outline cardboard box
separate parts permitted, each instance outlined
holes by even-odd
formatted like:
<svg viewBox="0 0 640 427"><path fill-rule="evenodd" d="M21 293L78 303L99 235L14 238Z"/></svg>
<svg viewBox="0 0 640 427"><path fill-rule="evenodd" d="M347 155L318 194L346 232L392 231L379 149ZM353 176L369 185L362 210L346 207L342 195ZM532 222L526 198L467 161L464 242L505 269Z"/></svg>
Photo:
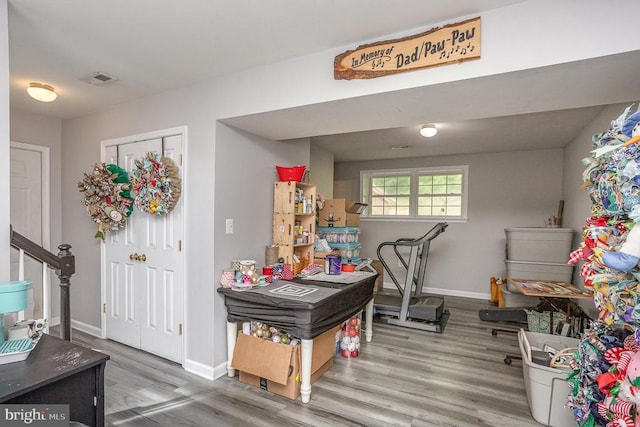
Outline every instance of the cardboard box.
<svg viewBox="0 0 640 427"><path fill-rule="evenodd" d="M329 199L324 201L323 207L319 212L319 221L318 225L321 227L358 227L359 225L360 215L367 206L367 204L352 201L348 201L345 199Z"/></svg>
<svg viewBox="0 0 640 427"><path fill-rule="evenodd" d="M301 346L294 346L282 344L240 333L237 340L231 366L240 371L240 381L283 396L295 400L300 394ZM312 374L311 383L315 381L333 366L333 357L335 350L335 334L339 330L339 326L327 331L314 339L311 370Z"/></svg>
<svg viewBox="0 0 640 427"><path fill-rule="evenodd" d="M240 381L253 386L294 400L300 396L300 381L291 380L288 384L284 385L278 383L255 375L249 374L243 371L240 371L239 378ZM332 358L323 364L319 369L312 373L311 380L312 384L316 382L321 376L333 367L334 360Z"/></svg>
<svg viewBox="0 0 640 427"><path fill-rule="evenodd" d="M378 274L374 284L374 294L376 294L382 291L383 290L384 278L383 279L384 273L384 268L382 264L379 260L373 259L375 260L372 260L371 266L375 269Z"/></svg>

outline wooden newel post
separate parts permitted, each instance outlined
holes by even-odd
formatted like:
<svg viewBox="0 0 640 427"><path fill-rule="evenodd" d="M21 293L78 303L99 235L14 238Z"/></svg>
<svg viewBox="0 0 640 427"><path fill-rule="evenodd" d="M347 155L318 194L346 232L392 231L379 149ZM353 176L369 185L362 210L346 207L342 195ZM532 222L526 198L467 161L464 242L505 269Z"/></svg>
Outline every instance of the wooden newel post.
<svg viewBox="0 0 640 427"><path fill-rule="evenodd" d="M60 338L71 342L71 328L70 305L70 278L75 272L75 256L70 252L71 245L67 244L62 244L58 246L59 251L57 255L60 260L60 269L55 271L59 278L60 284L60 315L61 319Z"/></svg>

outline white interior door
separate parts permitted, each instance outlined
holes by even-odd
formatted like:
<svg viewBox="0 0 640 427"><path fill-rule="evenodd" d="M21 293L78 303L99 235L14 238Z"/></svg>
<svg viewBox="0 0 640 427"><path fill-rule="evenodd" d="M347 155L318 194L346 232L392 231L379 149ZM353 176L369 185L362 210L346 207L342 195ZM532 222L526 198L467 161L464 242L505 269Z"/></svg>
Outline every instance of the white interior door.
<svg viewBox="0 0 640 427"><path fill-rule="evenodd" d="M124 230L108 233L105 248L106 305L107 309L106 323L107 337L177 362L182 363L182 340L181 329L183 314L183 264L181 252L181 242L183 238L183 226L182 201L167 215L159 217L134 209ZM164 145L164 155L173 159L179 165L182 152L182 134L160 138L121 144L106 149L107 157L105 162L116 163L129 172L133 169L135 160L150 152L161 152ZM136 255L143 260L133 259Z"/></svg>
<svg viewBox="0 0 640 427"><path fill-rule="evenodd" d="M40 151L23 148L12 148L10 150L10 221L14 230L38 244L43 246L43 237L42 222L43 218L42 207L42 155ZM29 304L25 312L25 318L40 318L42 314L42 263L36 261L25 255L24 262L24 278L32 282L32 286L29 292ZM11 267L11 279L16 281L19 277L19 252L12 248L10 257Z"/></svg>

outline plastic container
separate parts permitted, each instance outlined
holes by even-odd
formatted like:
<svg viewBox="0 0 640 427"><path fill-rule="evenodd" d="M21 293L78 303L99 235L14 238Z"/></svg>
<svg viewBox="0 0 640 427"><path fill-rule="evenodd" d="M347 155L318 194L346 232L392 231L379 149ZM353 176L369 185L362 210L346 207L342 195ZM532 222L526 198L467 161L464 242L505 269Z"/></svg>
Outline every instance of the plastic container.
<svg viewBox="0 0 640 427"><path fill-rule="evenodd" d="M28 291L31 286L31 281L14 281L12 282L6 282L0 283L0 313L7 313L18 312L27 309L27 297Z"/></svg>
<svg viewBox="0 0 640 427"><path fill-rule="evenodd" d="M361 349L360 345L361 333L361 321L358 316L354 316L343 323L341 330L342 332L339 345L340 353L346 359L359 357Z"/></svg>
<svg viewBox="0 0 640 427"><path fill-rule="evenodd" d="M541 300L537 297L527 296L518 291L510 291L507 286L503 286L502 291L504 303L504 307L510 308L519 307L533 307L537 305Z"/></svg>
<svg viewBox="0 0 640 427"><path fill-rule="evenodd" d="M545 263L521 261L505 260L507 274L507 278L530 280L544 280L557 281L571 283L573 272L573 266L562 263ZM507 289L512 291L512 289Z"/></svg>
<svg viewBox="0 0 640 427"><path fill-rule="evenodd" d="M358 242L360 230L356 227L316 227L316 233L319 239L325 239L329 243L351 243Z"/></svg>
<svg viewBox="0 0 640 427"><path fill-rule="evenodd" d="M540 333L528 332L521 329L518 333L518 337L522 360L523 373L526 395L533 418L542 425L557 427L574 427L576 424L571 410L563 407L570 392L566 379L569 371L550 367L534 363L532 359L532 351L544 349L545 344L559 350L570 347L577 347L579 343L578 339Z"/></svg>
<svg viewBox="0 0 640 427"><path fill-rule="evenodd" d="M569 257L573 236L573 230L566 228L545 228L541 227L537 228L526 228L509 228L505 229L507 241L507 259L514 261L547 262L556 263L565 263Z"/></svg>
<svg viewBox="0 0 640 427"><path fill-rule="evenodd" d="M339 257L332 255L328 255L325 259L325 274L334 275L339 275L341 271L341 261Z"/></svg>
<svg viewBox="0 0 640 427"><path fill-rule="evenodd" d="M301 165L289 167L276 166L277 171L280 181L290 181L301 182L305 172L307 166Z"/></svg>
<svg viewBox="0 0 640 427"><path fill-rule="evenodd" d="M338 254L344 259L350 260L354 260L360 256L361 242L355 242L353 243L329 243L333 253Z"/></svg>

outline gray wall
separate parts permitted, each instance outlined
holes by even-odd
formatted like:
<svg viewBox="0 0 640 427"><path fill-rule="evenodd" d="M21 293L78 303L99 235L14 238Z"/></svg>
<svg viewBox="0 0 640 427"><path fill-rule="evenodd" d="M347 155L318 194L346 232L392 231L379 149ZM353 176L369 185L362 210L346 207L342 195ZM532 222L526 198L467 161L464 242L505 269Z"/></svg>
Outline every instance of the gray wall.
<svg viewBox="0 0 640 427"><path fill-rule="evenodd" d="M334 197L358 200L359 174L361 170L390 168L465 165L469 165L468 222L450 222L446 232L433 241L429 255L428 270L424 285L427 291L481 298L487 298L489 290L489 277L494 276L505 276L505 227L543 227L545 219L556 213L561 194L563 152L559 149L452 156L430 157L378 161L337 163L335 169L335 178L345 192L339 195L334 188ZM433 226L433 222L388 221L362 219L361 226L362 257L376 258L376 250L379 242L392 241L402 237L418 237L424 234ZM396 269L396 274L401 274L394 262ZM386 276L385 282L392 283Z"/></svg>
<svg viewBox="0 0 640 427"><path fill-rule="evenodd" d="M334 154L311 143L310 152L310 172L311 182L316 185L317 194L321 194L325 199L329 199L333 198L334 163Z"/></svg>
<svg viewBox="0 0 640 427"><path fill-rule="evenodd" d="M4 194L9 194L10 190L9 136L9 65L7 0L0 0L0 191ZM10 209L8 203L2 203L0 207L0 248L0 282L6 281L10 279L10 256L9 235Z"/></svg>
<svg viewBox="0 0 640 427"><path fill-rule="evenodd" d="M276 165L309 165L309 139L284 142L273 141L218 123L216 127L215 180L216 203L214 220L215 230L213 269L210 269L211 265L205 266L211 275L209 280L201 284L190 282L190 286L204 294L218 287L218 279L223 269L229 269L231 259L255 259L259 267L265 264L265 246L272 244L273 210L273 184L277 180ZM226 346L222 345L226 333L225 310L222 298L215 298L214 336L220 338L215 342L214 353L221 361L226 357ZM234 218L234 233L230 235L225 234L225 222L227 218ZM195 300L194 294L189 294L187 305L192 306L191 300Z"/></svg>

